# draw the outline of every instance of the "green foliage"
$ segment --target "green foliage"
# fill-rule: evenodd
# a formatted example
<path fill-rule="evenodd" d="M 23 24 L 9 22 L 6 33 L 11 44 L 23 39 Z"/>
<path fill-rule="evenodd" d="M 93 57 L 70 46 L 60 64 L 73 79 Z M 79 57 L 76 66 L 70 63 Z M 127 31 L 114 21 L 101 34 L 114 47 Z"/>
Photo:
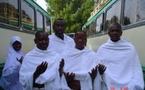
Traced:
<path fill-rule="evenodd" d="M 72 33 L 75 32 L 80 31 L 82 27 L 89 17 L 91 12 L 93 9 L 94 4 L 93 0 L 45 0 L 47 1 L 49 6 L 48 10 L 51 16 L 52 14 L 53 18 L 54 19 L 59 18 L 63 18 L 65 19 L 67 23 L 66 27 L 66 31 L 64 32 L 68 33 Z"/>

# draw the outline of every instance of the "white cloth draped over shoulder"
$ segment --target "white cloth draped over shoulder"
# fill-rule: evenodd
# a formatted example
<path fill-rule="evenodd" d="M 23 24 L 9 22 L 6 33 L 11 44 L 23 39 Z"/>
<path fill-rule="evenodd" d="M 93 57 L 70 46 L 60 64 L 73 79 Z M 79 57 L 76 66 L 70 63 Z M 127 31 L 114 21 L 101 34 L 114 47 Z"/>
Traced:
<path fill-rule="evenodd" d="M 17 36 L 13 36 L 11 39 L 8 51 L 8 55 L 6 59 L 6 60 L 2 74 L 1 83 L 2 85 L 1 86 L 6 90 L 22 90 L 22 87 L 20 83 L 19 82 L 19 70 L 21 66 L 20 62 L 17 61 L 17 57 L 19 59 L 24 56 L 24 53 L 21 51 L 23 50 L 21 50 L 17 52 L 13 49 L 12 44 L 16 41 L 20 41 L 18 42 L 22 43 L 21 40 L 21 38 Z"/>
<path fill-rule="evenodd" d="M 54 34 L 50 35 L 49 36 L 49 45 L 50 49 L 51 49 L 59 54 L 63 55 L 68 48 L 74 48 L 75 46 L 74 40 L 70 37 L 64 34 L 64 40 L 62 40 L 59 38 Z"/>
<path fill-rule="evenodd" d="M 117 42 L 113 42 L 110 40 L 101 46 L 100 47 L 97 52 L 97 55 L 99 59 L 107 68 L 104 75 L 104 79 L 107 85 L 108 90 L 113 90 L 111 89 L 120 90 L 122 88 L 129 90 L 143 90 L 144 86 L 143 75 L 140 63 L 139 58 L 135 49 L 133 45 L 127 41 L 122 39 Z"/>
<path fill-rule="evenodd" d="M 92 51 L 86 48 L 82 50 L 79 50 L 75 48 L 73 49 L 74 48 L 70 49 L 67 53 L 66 51 L 66 56 L 64 58 L 65 64 L 64 68 L 64 72 L 68 72 L 72 73 L 71 72 L 75 73 L 75 79 L 80 81 L 81 86 L 81 90 L 92 90 L 92 81 L 90 76 L 88 72 L 89 72 L 94 68 L 95 68 L 96 65 L 98 65 L 99 61 L 96 56 L 95 52 Z"/>
<path fill-rule="evenodd" d="M 34 90 L 33 85 L 33 74 L 35 71 L 37 66 L 41 64 L 44 60 L 45 61 L 48 63 L 48 66 L 45 72 L 38 77 L 35 82 L 41 84 L 45 84 L 45 87 L 41 90 L 68 90 L 68 88 L 65 81 L 61 81 L 64 80 L 65 80 L 63 75 L 62 80 L 61 78 L 60 80 L 58 71 L 59 65 L 59 63 L 61 59 L 58 54 L 55 53 L 49 50 L 41 50 L 36 47 L 28 53 L 26 55 L 24 58 L 24 60 L 22 66 L 20 70 L 20 82 L 22 83 L 24 90 Z"/>

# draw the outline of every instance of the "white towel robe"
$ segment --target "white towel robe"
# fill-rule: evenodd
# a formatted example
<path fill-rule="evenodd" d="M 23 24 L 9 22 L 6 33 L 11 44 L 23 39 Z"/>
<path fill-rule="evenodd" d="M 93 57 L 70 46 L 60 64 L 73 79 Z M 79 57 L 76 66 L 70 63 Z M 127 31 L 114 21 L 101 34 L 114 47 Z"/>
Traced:
<path fill-rule="evenodd" d="M 64 40 L 62 40 L 59 38 L 54 34 L 50 35 L 49 36 L 49 48 L 53 51 L 54 51 L 60 55 L 62 55 L 60 56 L 64 55 L 68 48 L 74 48 L 75 46 L 74 40 L 68 36 L 64 34 Z"/>
<path fill-rule="evenodd" d="M 11 39 L 9 48 L 8 53 L 8 54 L 5 65 L 4 66 L 3 73 L 2 71 L 2 76 L 0 82 L 0 86 L 4 88 L 6 90 L 22 90 L 22 86 L 19 81 L 19 70 L 21 66 L 21 65 L 17 60 L 16 58 L 20 59 L 23 55 L 24 57 L 24 53 L 21 51 L 23 50 L 21 50 L 17 52 L 13 49 L 12 44 L 16 41 L 18 41 L 22 43 L 21 40 L 21 38 L 17 36 L 13 36 Z"/>
<path fill-rule="evenodd" d="M 23 87 L 24 90 L 36 90 L 32 87 L 33 85 L 33 74 L 36 69 L 36 67 L 42 63 L 44 61 L 46 61 L 48 63 L 48 67 L 47 70 L 36 79 L 36 83 L 43 84 L 45 84 L 45 87 L 41 90 L 69 90 L 67 86 L 66 82 L 63 75 L 63 79 L 59 78 L 58 68 L 59 66 L 59 62 L 61 59 L 58 54 L 55 53 L 51 51 L 47 50 L 41 50 L 35 47 L 35 48 L 28 53 L 24 58 L 24 61 L 20 70 L 20 82 L 22 83 Z"/>
<path fill-rule="evenodd" d="M 98 49 L 97 54 L 98 57 L 101 62 L 106 65 L 107 68 L 104 75 L 104 79 L 107 85 L 108 90 L 114 89 L 116 90 L 120 90 L 121 88 L 127 90 L 125 89 L 132 90 L 143 90 L 144 86 L 143 75 L 139 59 L 136 51 L 133 45 L 132 44 L 125 40 L 121 40 L 117 42 L 113 42 L 110 40 L 108 40 L 108 42 L 104 44 Z"/>
<path fill-rule="evenodd" d="M 65 63 L 64 71 L 66 72 L 70 72 L 71 74 L 71 72 L 75 73 L 75 77 L 76 75 L 75 79 L 80 81 L 81 86 L 81 90 L 92 90 L 93 88 L 92 81 L 90 75 L 87 73 L 89 72 L 94 68 L 95 68 L 96 65 L 98 65 L 99 61 L 96 56 L 95 52 L 92 51 L 88 49 L 79 50 L 74 48 L 75 49 L 71 48 L 73 49 L 68 50 L 68 52 L 66 52 L 66 56 L 64 57 Z"/>

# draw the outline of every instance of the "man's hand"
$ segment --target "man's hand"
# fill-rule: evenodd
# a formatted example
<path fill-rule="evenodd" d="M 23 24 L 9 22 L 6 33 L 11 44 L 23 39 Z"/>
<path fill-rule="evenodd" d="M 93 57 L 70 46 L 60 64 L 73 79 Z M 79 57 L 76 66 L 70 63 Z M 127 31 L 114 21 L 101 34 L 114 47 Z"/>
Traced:
<path fill-rule="evenodd" d="M 80 87 L 80 81 L 75 79 L 75 73 L 64 73 L 65 76 L 67 81 L 68 86 L 72 89 L 70 90 L 80 90 L 81 85 Z"/>
<path fill-rule="evenodd" d="M 22 64 L 24 56 L 23 58 L 23 55 L 20 59 L 16 58 L 17 61 L 21 64 Z"/>
<path fill-rule="evenodd" d="M 60 77 L 61 77 L 64 71 L 63 69 L 64 67 L 65 62 L 64 64 L 64 59 L 62 59 L 59 65 L 59 73 Z"/>
<path fill-rule="evenodd" d="M 99 63 L 98 68 L 100 75 L 103 75 L 106 69 L 106 66 L 102 64 L 100 64 Z"/>
<path fill-rule="evenodd" d="M 37 74 L 35 75 L 38 76 L 46 71 L 48 64 L 47 62 L 42 62 L 41 64 L 37 66 L 36 71 L 33 73 Z"/>
<path fill-rule="evenodd" d="M 72 73 L 66 72 L 68 73 L 64 73 L 64 74 L 66 78 L 67 82 L 69 82 L 73 80 L 74 80 L 75 76 L 75 75 L 76 74 Z"/>
<path fill-rule="evenodd" d="M 36 70 L 33 75 L 33 87 L 42 88 L 44 87 L 44 84 L 39 84 L 35 83 L 36 78 L 37 78 L 43 73 L 46 71 L 48 64 L 47 62 L 42 62 L 41 64 L 37 66 Z"/>
<path fill-rule="evenodd" d="M 91 77 L 91 78 L 93 82 L 97 75 L 97 66 L 90 71 L 92 72 L 89 72 L 89 73 Z"/>

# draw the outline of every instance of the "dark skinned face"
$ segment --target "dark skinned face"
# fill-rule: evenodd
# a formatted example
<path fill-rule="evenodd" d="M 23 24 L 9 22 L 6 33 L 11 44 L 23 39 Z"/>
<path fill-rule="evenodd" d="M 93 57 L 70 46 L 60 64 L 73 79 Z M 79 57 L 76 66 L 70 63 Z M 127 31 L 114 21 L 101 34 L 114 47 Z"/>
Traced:
<path fill-rule="evenodd" d="M 22 46 L 22 45 L 19 41 L 15 41 L 12 45 L 13 49 L 17 52 L 21 50 Z"/>
<path fill-rule="evenodd" d="M 54 28 L 55 35 L 61 38 L 63 38 L 63 36 L 65 28 L 65 24 L 64 20 L 57 20 L 56 23 L 55 23 L 53 28 Z"/>
<path fill-rule="evenodd" d="M 87 38 L 86 34 L 82 32 L 79 32 L 75 34 L 75 38 L 74 39 L 76 46 L 75 47 L 80 50 L 84 49 L 86 45 L 87 39 Z"/>
<path fill-rule="evenodd" d="M 111 41 L 115 42 L 119 41 L 122 34 L 122 30 L 116 26 L 114 25 L 109 29 L 108 34 L 111 40 Z"/>
<path fill-rule="evenodd" d="M 38 48 L 41 50 L 46 50 L 48 46 L 49 42 L 48 35 L 47 33 L 40 33 L 40 35 L 36 37 L 35 38 L 34 40 L 37 47 Z"/>

